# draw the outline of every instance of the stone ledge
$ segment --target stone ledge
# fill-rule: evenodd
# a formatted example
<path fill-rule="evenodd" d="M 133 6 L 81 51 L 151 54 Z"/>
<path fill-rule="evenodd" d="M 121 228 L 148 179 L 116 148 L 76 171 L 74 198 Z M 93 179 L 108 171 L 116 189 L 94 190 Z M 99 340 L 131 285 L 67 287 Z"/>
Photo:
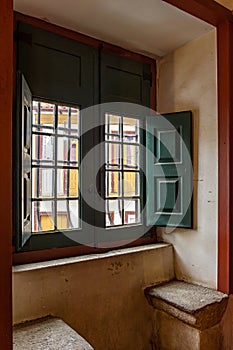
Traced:
<path fill-rule="evenodd" d="M 13 327 L 13 350 L 59 350 L 94 350 L 94 348 L 83 338 L 63 321 L 61 319 L 52 317 L 47 317 L 39 320 L 27 322 L 17 325 Z"/>
<path fill-rule="evenodd" d="M 145 292 L 150 304 L 155 308 L 163 311 L 191 326 L 201 330 L 207 329 L 219 323 L 225 311 L 227 305 L 228 297 L 227 295 L 217 291 L 197 285 L 179 281 L 172 281 L 167 283 L 147 288 Z"/>

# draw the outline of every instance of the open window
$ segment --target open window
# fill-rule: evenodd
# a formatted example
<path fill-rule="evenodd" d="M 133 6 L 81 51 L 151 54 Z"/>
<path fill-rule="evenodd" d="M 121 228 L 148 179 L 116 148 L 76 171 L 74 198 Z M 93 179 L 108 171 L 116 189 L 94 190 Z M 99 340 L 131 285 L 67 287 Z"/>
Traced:
<path fill-rule="evenodd" d="M 187 206 L 185 202 L 186 195 L 190 198 L 192 190 L 191 165 L 186 162 L 190 159 L 191 149 L 191 112 L 165 116 L 171 123 L 164 125 L 158 122 L 159 117 L 148 117 L 140 111 L 143 106 L 149 110 L 152 80 L 151 65 L 147 62 L 134 60 L 92 47 L 24 23 L 18 23 L 18 53 L 17 66 L 18 70 L 17 129 L 16 148 L 19 161 L 16 173 L 16 183 L 15 200 L 17 207 L 15 218 L 16 226 L 16 249 L 20 252 L 85 245 L 94 249 L 119 246 L 143 237 L 153 239 L 154 226 L 174 225 L 184 227 L 192 227 L 191 203 Z M 119 103 L 127 103 L 129 108 L 124 109 Z M 87 108 L 101 103 L 99 108 Z M 140 106 L 139 111 L 130 106 Z"/>

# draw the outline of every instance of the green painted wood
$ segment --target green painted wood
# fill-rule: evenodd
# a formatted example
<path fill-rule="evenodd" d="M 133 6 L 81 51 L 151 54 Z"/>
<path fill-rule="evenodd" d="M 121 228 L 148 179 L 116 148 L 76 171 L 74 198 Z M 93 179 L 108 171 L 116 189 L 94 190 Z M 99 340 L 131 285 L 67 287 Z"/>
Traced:
<path fill-rule="evenodd" d="M 146 144 L 147 148 L 146 159 L 147 195 L 147 225 L 167 226 L 171 226 L 191 228 L 192 224 L 192 150 L 192 113 L 189 111 L 160 115 L 153 117 L 148 117 L 146 123 L 146 128 L 147 132 L 146 139 Z"/>
<path fill-rule="evenodd" d="M 95 85 L 95 62 L 97 55 L 97 50 L 92 47 L 73 40 L 25 23 L 20 22 L 18 25 L 17 35 L 18 41 L 18 57 L 17 61 L 19 70 L 24 74 L 31 88 L 34 97 L 61 102 L 78 104 L 82 108 L 90 106 L 95 103 L 94 99 L 95 93 L 94 89 Z"/>
<path fill-rule="evenodd" d="M 114 55 L 102 51 L 101 56 L 101 102 L 126 102 L 139 104 L 145 106 L 150 107 L 150 81 L 151 69 L 149 64 L 144 63 L 132 60 L 132 59 Z"/>
<path fill-rule="evenodd" d="M 32 180 L 31 167 L 31 158 L 32 154 L 31 145 L 31 138 L 32 106 L 32 95 L 29 87 L 24 77 L 21 73 L 18 73 L 17 90 L 17 122 L 18 138 L 19 142 L 17 152 L 17 156 L 19 165 L 16 170 L 18 177 L 16 187 L 17 202 L 18 204 L 16 213 L 17 217 L 16 226 L 17 224 L 17 233 L 16 246 L 19 251 L 30 238 L 32 229 L 32 222 L 31 193 Z"/>

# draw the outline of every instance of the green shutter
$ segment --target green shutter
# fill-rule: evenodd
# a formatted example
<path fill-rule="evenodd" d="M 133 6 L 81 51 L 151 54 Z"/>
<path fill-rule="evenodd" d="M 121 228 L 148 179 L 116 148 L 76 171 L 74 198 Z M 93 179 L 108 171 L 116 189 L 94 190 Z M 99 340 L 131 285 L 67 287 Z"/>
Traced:
<path fill-rule="evenodd" d="M 25 79 L 21 73 L 18 73 L 17 100 L 17 120 L 16 124 L 17 130 L 17 139 L 19 139 L 18 148 L 17 153 L 18 151 L 17 178 L 14 180 L 17 181 L 16 188 L 18 205 L 17 214 L 17 219 L 16 223 L 17 227 L 17 233 L 16 246 L 18 250 L 23 247 L 27 240 L 30 238 L 32 229 L 32 217 L 31 194 L 31 184 L 32 180 L 31 167 L 31 159 L 32 155 L 31 144 L 31 134 L 32 112 L 32 95 L 29 87 Z"/>
<path fill-rule="evenodd" d="M 192 168 L 191 155 L 192 133 L 192 113 L 189 111 L 147 117 L 146 124 L 146 154 L 147 202 L 146 211 L 147 209 L 147 225 L 170 226 L 192 228 Z"/>
<path fill-rule="evenodd" d="M 105 52 L 101 52 L 101 103 L 108 102 L 125 102 L 139 104 L 145 106 L 150 107 L 150 96 L 151 74 L 151 68 L 149 64 L 133 60 L 125 57 L 117 56 Z"/>
<path fill-rule="evenodd" d="M 23 22 L 19 22 L 17 30 L 18 46 L 18 54 L 17 67 L 25 76 L 30 86 L 34 97 L 54 101 L 77 104 L 83 109 L 96 103 L 96 87 L 98 84 L 96 77 L 97 59 L 98 54 L 97 49 L 74 40 L 42 29 Z"/>

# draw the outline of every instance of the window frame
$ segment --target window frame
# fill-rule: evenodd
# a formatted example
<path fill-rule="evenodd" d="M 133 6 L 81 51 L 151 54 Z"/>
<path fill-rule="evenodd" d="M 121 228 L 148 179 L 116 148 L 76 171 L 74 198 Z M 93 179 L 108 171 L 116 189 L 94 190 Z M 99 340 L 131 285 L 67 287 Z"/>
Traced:
<path fill-rule="evenodd" d="M 58 248 L 28 251 L 16 252 L 15 246 L 13 244 L 13 263 L 17 264 L 41 261 L 78 255 L 95 253 L 99 252 L 103 252 L 116 249 L 116 243 L 117 247 L 122 246 L 126 247 L 155 243 L 157 239 L 156 236 L 156 228 L 152 227 L 149 231 L 147 237 L 141 237 L 133 242 L 130 240 L 117 240 L 114 242 L 105 243 L 103 248 L 101 248 L 101 243 L 99 243 L 98 248 L 83 245 L 77 246 L 77 242 L 73 245 L 63 246 Z M 118 47 L 81 34 L 45 22 L 19 13 L 15 13 L 14 22 L 15 29 L 17 27 L 17 23 L 20 21 L 68 38 L 75 40 L 81 43 L 87 44 L 95 48 L 100 48 L 104 52 L 111 53 L 121 57 L 131 58 L 136 61 L 144 62 L 150 65 L 152 74 L 152 78 L 150 92 L 150 107 L 155 110 L 156 104 L 156 91 L 155 86 L 156 68 L 156 64 L 155 60 L 139 54 L 134 53 Z M 16 68 L 17 46 L 16 39 L 14 45 L 14 76 L 16 76 Z M 14 91 L 14 101 L 16 101 L 16 80 L 15 78 Z M 16 232 L 14 228 L 13 233 L 13 242 L 15 242 Z M 123 229 L 127 228 L 126 225 Z"/>

